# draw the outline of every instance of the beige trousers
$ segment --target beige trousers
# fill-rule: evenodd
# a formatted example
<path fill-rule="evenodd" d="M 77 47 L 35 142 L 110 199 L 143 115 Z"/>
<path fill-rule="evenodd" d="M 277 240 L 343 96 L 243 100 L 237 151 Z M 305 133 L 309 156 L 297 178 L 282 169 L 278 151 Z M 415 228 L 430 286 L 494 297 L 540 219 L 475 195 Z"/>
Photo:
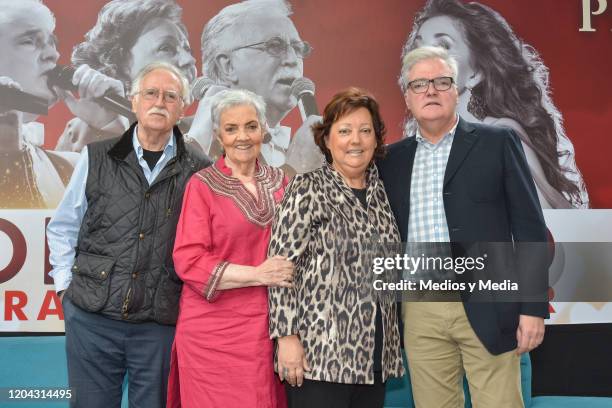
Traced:
<path fill-rule="evenodd" d="M 520 358 L 514 350 L 498 355 L 490 354 L 477 337 L 468 321 L 462 302 L 403 302 L 402 307 L 402 315 L 404 323 L 404 339 L 414 399 L 417 408 L 464 408 L 463 375 L 467 375 L 473 408 L 524 408 L 521 392 L 520 365 Z"/>

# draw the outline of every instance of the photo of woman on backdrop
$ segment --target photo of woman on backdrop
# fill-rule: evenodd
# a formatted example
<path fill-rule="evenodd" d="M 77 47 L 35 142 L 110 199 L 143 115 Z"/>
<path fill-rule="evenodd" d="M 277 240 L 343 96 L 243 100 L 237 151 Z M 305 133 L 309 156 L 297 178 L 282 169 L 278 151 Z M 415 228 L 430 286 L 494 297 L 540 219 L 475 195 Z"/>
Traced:
<path fill-rule="evenodd" d="M 99 12 L 97 22 L 85 35 L 84 40 L 73 48 L 71 62 L 77 68 L 85 65 L 107 76 L 120 81 L 126 91 L 131 88 L 131 84 L 137 72 L 150 62 L 157 61 L 167 62 L 177 67 L 186 77 L 191 85 L 196 75 L 196 67 L 188 39 L 187 29 L 182 21 L 182 8 L 173 0 L 112 0 L 105 4 Z M 69 121 L 56 146 L 57 150 L 80 152 L 85 145 L 94 141 L 121 135 L 130 123 L 123 117 L 111 122 L 99 121 L 85 121 L 77 117 Z M 188 131 L 190 120 L 181 119 L 179 126 L 184 133 Z"/>
<path fill-rule="evenodd" d="M 402 57 L 415 48 L 426 45 L 440 46 L 446 49 L 457 59 L 459 66 L 458 88 L 459 92 L 458 112 L 464 120 L 502 126 L 511 127 L 520 136 L 537 190 L 543 208 L 589 208 L 589 200 L 584 181 L 575 161 L 573 146 L 564 129 L 562 116 L 552 101 L 548 81 L 548 70 L 535 49 L 521 40 L 501 15 L 489 7 L 476 2 L 466 3 L 459 0 L 429 0 L 416 17 L 413 28 L 404 46 Z M 405 135 L 414 134 L 415 122 L 408 119 Z M 404 92 L 407 85 L 400 77 L 400 86 Z"/>

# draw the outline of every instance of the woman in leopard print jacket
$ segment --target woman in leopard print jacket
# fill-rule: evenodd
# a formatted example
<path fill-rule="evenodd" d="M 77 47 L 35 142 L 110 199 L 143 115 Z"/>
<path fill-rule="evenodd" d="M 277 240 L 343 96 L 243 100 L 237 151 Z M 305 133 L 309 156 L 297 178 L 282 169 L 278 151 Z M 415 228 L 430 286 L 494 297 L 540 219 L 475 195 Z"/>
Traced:
<path fill-rule="evenodd" d="M 287 256 L 295 265 L 294 288 L 269 288 L 270 336 L 278 341 L 275 366 L 281 378 L 289 383 L 286 387 L 289 407 L 383 407 L 385 391 L 384 383 L 389 376 L 403 376 L 403 368 L 395 300 L 391 295 L 374 291 L 373 282 L 376 278 L 371 267 L 371 256 L 385 256 L 383 247 L 399 243 L 400 237 L 387 197 L 373 160 L 383 154 L 385 128 L 379 114 L 377 101 L 363 90 L 350 88 L 334 96 L 325 109 L 322 123 L 313 126 L 315 140 L 325 156 L 326 162 L 320 169 L 294 177 L 288 187 L 275 218 L 268 254 Z"/>

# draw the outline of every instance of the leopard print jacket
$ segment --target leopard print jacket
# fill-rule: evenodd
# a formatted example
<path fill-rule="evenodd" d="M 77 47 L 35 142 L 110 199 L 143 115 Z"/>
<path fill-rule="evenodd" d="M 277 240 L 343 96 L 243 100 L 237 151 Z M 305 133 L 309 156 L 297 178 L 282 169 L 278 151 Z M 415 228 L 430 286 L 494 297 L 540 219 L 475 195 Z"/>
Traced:
<path fill-rule="evenodd" d="M 370 166 L 367 171 L 366 210 L 339 174 L 328 164 L 319 169 L 295 176 L 291 181 L 275 216 L 268 256 L 285 255 L 295 264 L 294 288 L 269 288 L 270 337 L 274 338 L 297 334 L 301 340 L 311 371 L 304 374 L 307 379 L 350 384 L 370 384 L 374 382 L 373 362 L 376 302 L 383 315 L 384 342 L 382 356 L 383 378 L 403 376 L 403 369 L 395 300 L 393 295 L 373 291 L 374 274 L 371 267 L 371 256 L 391 256 L 380 253 L 382 246 L 371 243 L 400 243 L 400 236 L 385 191 L 375 166 Z"/>

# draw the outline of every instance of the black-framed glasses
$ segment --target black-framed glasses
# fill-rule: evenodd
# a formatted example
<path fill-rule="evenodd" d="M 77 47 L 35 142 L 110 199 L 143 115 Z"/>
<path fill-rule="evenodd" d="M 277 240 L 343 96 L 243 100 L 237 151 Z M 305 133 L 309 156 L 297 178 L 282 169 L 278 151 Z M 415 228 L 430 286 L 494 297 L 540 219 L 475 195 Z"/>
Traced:
<path fill-rule="evenodd" d="M 232 49 L 231 52 L 246 48 L 253 48 L 257 50 L 264 51 L 274 57 L 278 57 L 288 52 L 290 46 L 292 48 L 298 57 L 303 59 L 309 56 L 313 49 L 311 45 L 307 42 L 294 40 L 289 42 L 280 37 L 273 37 L 265 41 L 238 47 Z"/>
<path fill-rule="evenodd" d="M 145 100 L 152 101 L 156 101 L 159 97 L 161 91 L 156 88 L 148 88 L 138 92 Z M 163 91 L 163 98 L 164 102 L 171 104 L 176 103 L 183 98 L 178 92 L 171 90 Z"/>
<path fill-rule="evenodd" d="M 451 88 L 455 80 L 451 77 L 445 76 L 431 79 L 427 79 L 423 78 L 413 80 L 408 83 L 408 87 L 415 93 L 425 93 L 428 89 L 430 83 L 433 83 L 434 88 L 438 91 L 445 91 Z"/>

